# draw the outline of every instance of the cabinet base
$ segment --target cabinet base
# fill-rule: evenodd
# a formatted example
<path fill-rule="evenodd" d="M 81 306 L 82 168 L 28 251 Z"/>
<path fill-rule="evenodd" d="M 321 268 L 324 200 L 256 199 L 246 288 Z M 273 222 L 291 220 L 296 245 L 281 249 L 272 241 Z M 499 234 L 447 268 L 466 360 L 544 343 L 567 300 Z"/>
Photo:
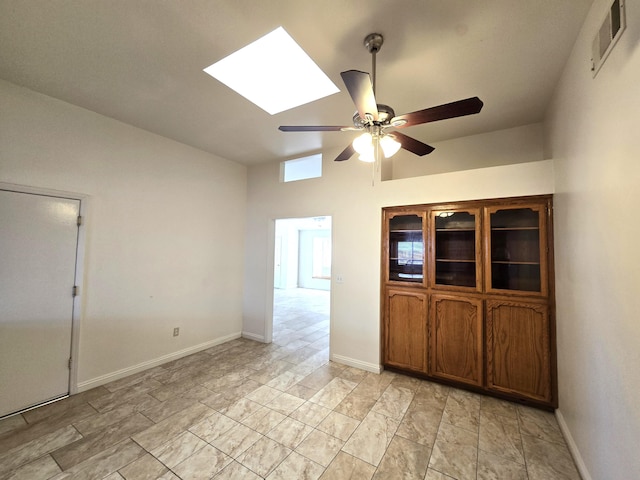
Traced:
<path fill-rule="evenodd" d="M 517 395 L 512 395 L 485 389 L 483 388 L 448 380 L 430 376 L 422 372 L 413 371 L 399 368 L 388 365 L 383 365 L 384 370 L 395 373 L 409 376 L 427 381 L 444 385 L 499 399 L 509 401 L 518 404 L 540 409 L 545 411 L 554 412 L 558 407 L 557 402 L 545 402 Z"/>

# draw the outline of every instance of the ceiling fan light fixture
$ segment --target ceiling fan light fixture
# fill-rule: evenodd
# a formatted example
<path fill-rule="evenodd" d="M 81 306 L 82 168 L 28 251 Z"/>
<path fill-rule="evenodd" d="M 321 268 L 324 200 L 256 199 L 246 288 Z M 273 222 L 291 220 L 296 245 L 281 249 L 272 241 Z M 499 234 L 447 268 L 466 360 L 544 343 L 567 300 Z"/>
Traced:
<path fill-rule="evenodd" d="M 367 163 L 374 163 L 375 161 L 375 157 L 373 147 L 370 151 L 362 153 L 358 158 L 359 160 L 364 162 Z"/>
<path fill-rule="evenodd" d="M 380 147 L 382 148 L 385 158 L 389 158 L 396 154 L 401 147 L 401 143 L 396 140 L 390 135 L 385 135 L 380 138 Z"/>
<path fill-rule="evenodd" d="M 373 150 L 372 135 L 368 132 L 366 132 L 361 135 L 355 138 L 352 144 L 355 151 L 361 155 L 374 151 Z"/>

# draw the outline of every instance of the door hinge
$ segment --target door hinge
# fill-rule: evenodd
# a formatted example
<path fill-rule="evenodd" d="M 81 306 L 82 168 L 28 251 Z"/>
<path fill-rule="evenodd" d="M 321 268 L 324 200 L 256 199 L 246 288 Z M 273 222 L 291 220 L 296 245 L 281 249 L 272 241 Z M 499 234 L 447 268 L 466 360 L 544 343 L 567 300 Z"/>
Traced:
<path fill-rule="evenodd" d="M 72 296 L 75 297 L 78 295 L 78 287 L 74 285 L 72 289 Z"/>
<path fill-rule="evenodd" d="M 80 215 L 78 215 L 77 220 L 77 226 L 81 226 L 83 222 L 83 217 Z"/>
<path fill-rule="evenodd" d="M 68 369 L 71 370 L 72 366 L 72 357 L 70 357 L 68 361 Z"/>

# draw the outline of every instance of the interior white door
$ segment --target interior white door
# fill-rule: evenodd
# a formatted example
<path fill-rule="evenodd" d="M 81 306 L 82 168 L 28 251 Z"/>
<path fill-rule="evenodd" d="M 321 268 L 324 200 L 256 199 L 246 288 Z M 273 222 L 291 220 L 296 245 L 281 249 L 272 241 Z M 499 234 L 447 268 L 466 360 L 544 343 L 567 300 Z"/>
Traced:
<path fill-rule="evenodd" d="M 69 363 L 72 333 L 73 301 L 72 291 L 75 278 L 78 235 L 77 219 L 80 207 L 80 200 L 0 190 L 0 417 L 69 393 Z"/>

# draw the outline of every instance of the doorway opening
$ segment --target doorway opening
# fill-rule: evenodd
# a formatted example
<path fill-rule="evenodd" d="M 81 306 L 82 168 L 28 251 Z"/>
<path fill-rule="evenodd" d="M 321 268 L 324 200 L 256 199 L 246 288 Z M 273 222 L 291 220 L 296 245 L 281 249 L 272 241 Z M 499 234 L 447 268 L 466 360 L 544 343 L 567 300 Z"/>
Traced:
<path fill-rule="evenodd" d="M 274 276 L 272 342 L 281 347 L 289 349 L 302 361 L 310 357 L 319 355 L 329 357 L 329 346 L 332 240 L 330 215 L 304 218 L 276 219 L 275 226 Z"/>

